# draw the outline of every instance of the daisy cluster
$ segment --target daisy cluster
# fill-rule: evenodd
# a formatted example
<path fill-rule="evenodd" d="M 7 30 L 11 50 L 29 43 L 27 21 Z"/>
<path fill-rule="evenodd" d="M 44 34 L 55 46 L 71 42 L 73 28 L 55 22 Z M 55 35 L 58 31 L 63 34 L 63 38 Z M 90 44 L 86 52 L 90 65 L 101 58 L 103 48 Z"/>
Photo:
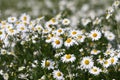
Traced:
<path fill-rule="evenodd" d="M 47 21 L 45 20 L 45 16 L 37 18 L 33 20 L 31 18 L 28 14 L 22 14 L 19 18 L 15 17 L 9 17 L 7 18 L 9 19 L 0 21 L 0 79 L 9 80 L 17 80 L 21 79 L 28 80 L 81 80 L 79 79 L 84 80 L 91 79 L 96 80 L 97 78 L 102 79 L 111 79 L 111 76 L 110 78 L 108 77 L 110 72 L 119 72 L 120 70 L 120 51 L 116 39 L 117 36 L 112 32 L 114 28 L 113 27 L 117 26 L 117 23 L 115 23 L 114 16 L 114 12 L 119 5 L 120 3 L 119 1 L 115 1 L 110 9 L 107 9 L 105 15 L 100 16 L 93 19 L 91 18 L 81 18 L 79 22 L 76 26 L 74 26 L 70 23 L 72 23 L 71 19 L 68 18 L 64 16 L 64 13 L 60 13 L 54 17 Z"/>

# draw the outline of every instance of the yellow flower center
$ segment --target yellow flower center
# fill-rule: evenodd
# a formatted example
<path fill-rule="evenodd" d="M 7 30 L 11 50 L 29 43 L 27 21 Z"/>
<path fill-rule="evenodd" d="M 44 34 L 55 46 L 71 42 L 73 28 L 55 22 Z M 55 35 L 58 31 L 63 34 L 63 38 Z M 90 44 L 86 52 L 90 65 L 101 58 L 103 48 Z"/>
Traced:
<path fill-rule="evenodd" d="M 53 17 L 51 20 L 54 24 L 56 21 Z"/>
<path fill-rule="evenodd" d="M 97 69 L 93 69 L 94 72 L 97 72 Z"/>
<path fill-rule="evenodd" d="M 67 23 L 69 21 L 65 20 L 64 23 Z"/>
<path fill-rule="evenodd" d="M 88 65 L 90 63 L 89 60 L 85 60 L 85 64 Z"/>
<path fill-rule="evenodd" d="M 58 40 L 55 41 L 56 44 L 60 44 L 60 41 Z"/>
<path fill-rule="evenodd" d="M 46 67 L 50 66 L 50 62 L 49 61 L 45 61 L 45 65 Z"/>
<path fill-rule="evenodd" d="M 68 43 L 70 43 L 72 41 L 71 38 L 69 38 L 65 41 Z"/>
<path fill-rule="evenodd" d="M 61 72 L 57 72 L 57 76 L 61 76 Z"/>
<path fill-rule="evenodd" d="M 97 34 L 95 33 L 94 32 L 93 37 L 97 37 Z"/>
<path fill-rule="evenodd" d="M 71 55 L 70 54 L 66 54 L 66 59 L 70 59 L 71 57 Z"/>
<path fill-rule="evenodd" d="M 14 33 L 14 30 L 12 29 L 8 30 L 12 33 Z"/>
<path fill-rule="evenodd" d="M 25 20 L 26 22 L 27 19 L 26 15 L 25 17 L 24 15 L 23 20 Z"/>
<path fill-rule="evenodd" d="M 96 54 L 97 50 L 96 49 L 93 50 Z"/>
<path fill-rule="evenodd" d="M 22 30 L 24 30 L 24 27 L 19 28 Z"/>
<path fill-rule="evenodd" d="M 11 20 L 14 20 L 14 18 L 11 18 Z"/>
<path fill-rule="evenodd" d="M 72 32 L 73 36 L 74 35 L 78 33 L 75 31 Z"/>
<path fill-rule="evenodd" d="M 105 61 L 104 64 L 108 64 L 108 61 Z"/>
<path fill-rule="evenodd" d="M 60 29 L 57 31 L 61 33 L 63 31 Z"/>
<path fill-rule="evenodd" d="M 2 35 L 2 31 L 0 31 L 0 35 Z"/>
<path fill-rule="evenodd" d="M 111 61 L 111 63 L 114 63 L 114 58 L 112 58 Z"/>
<path fill-rule="evenodd" d="M 78 39 L 81 39 L 82 37 L 83 36 L 78 36 Z"/>

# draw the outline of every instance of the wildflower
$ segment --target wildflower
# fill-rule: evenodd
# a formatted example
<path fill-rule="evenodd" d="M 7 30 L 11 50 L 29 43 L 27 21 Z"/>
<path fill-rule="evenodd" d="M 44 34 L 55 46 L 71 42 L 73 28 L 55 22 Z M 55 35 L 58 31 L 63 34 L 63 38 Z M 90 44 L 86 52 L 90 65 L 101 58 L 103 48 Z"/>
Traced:
<path fill-rule="evenodd" d="M 60 38 L 53 38 L 53 40 L 52 44 L 53 48 L 61 48 L 63 43 L 63 40 Z"/>
<path fill-rule="evenodd" d="M 62 72 L 58 70 L 54 70 L 53 73 L 53 77 L 57 80 L 63 80 L 64 79 L 63 74 Z"/>
<path fill-rule="evenodd" d="M 64 62 L 74 62 L 76 59 L 77 58 L 73 55 L 75 54 L 66 54 L 60 59 Z"/>
<path fill-rule="evenodd" d="M 67 39 L 64 43 L 65 46 L 69 48 L 69 47 L 74 45 L 76 43 L 74 39 L 70 38 L 67 38 Z"/>
<path fill-rule="evenodd" d="M 110 66 L 111 62 L 107 59 L 108 60 L 104 60 L 103 65 L 103 67 L 108 68 Z"/>
<path fill-rule="evenodd" d="M 91 54 L 96 55 L 100 53 L 100 50 L 94 49 L 91 51 Z"/>
<path fill-rule="evenodd" d="M 99 75 L 101 71 L 101 69 L 95 66 L 93 67 L 88 71 L 92 74 L 95 75 Z"/>
<path fill-rule="evenodd" d="M 93 25 L 99 24 L 101 21 L 101 19 L 97 18 L 93 21 Z"/>
<path fill-rule="evenodd" d="M 26 24 L 30 23 L 30 16 L 24 13 L 24 14 L 21 15 L 20 20 L 24 23 L 28 23 Z"/>
<path fill-rule="evenodd" d="M 85 69 L 89 69 L 93 67 L 94 63 L 91 57 L 83 57 L 82 61 L 81 62 L 81 67 Z"/>
<path fill-rule="evenodd" d="M 105 31 L 104 36 L 105 34 L 105 36 L 109 41 L 113 41 L 115 39 L 115 35 L 111 32 L 109 31 Z"/>
<path fill-rule="evenodd" d="M 116 57 L 110 57 L 109 60 L 112 65 L 116 65 L 117 61 L 118 63 L 118 58 Z"/>
<path fill-rule="evenodd" d="M 70 24 L 70 20 L 65 18 L 65 19 L 62 20 L 62 24 L 65 25 L 69 25 Z"/>
<path fill-rule="evenodd" d="M 81 34 L 82 35 L 77 35 L 76 39 L 75 37 L 76 41 L 80 42 L 84 42 L 84 41 L 86 37 L 87 36 L 85 36 Z"/>
<path fill-rule="evenodd" d="M 81 21 L 84 26 L 85 26 L 90 22 L 92 21 L 88 18 L 89 19 L 82 18 Z"/>
<path fill-rule="evenodd" d="M 8 17 L 8 22 L 13 23 L 15 23 L 17 20 L 17 18 L 15 17 Z"/>
<path fill-rule="evenodd" d="M 102 36 L 100 31 L 96 30 L 93 30 L 91 31 L 89 37 L 90 35 L 90 39 L 91 37 L 93 41 L 95 40 L 99 40 L 101 37 Z"/>
<path fill-rule="evenodd" d="M 56 30 L 56 35 L 59 35 L 64 34 L 64 29 L 60 28 Z"/>
<path fill-rule="evenodd" d="M 48 70 L 53 69 L 54 69 L 54 62 L 51 60 L 42 60 L 42 63 L 41 64 L 43 68 L 47 68 Z"/>
<path fill-rule="evenodd" d="M 8 73 L 4 73 L 3 76 L 4 80 L 8 80 L 9 78 L 9 77 Z"/>

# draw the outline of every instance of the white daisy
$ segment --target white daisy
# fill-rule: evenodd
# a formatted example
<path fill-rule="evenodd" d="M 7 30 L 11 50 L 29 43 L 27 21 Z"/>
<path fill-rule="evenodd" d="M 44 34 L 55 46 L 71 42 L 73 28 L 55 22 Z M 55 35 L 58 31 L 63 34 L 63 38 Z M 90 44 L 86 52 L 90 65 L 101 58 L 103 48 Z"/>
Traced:
<path fill-rule="evenodd" d="M 9 35 L 15 35 L 17 33 L 15 29 L 9 29 L 6 31 L 8 34 Z"/>
<path fill-rule="evenodd" d="M 102 36 L 100 31 L 96 30 L 93 30 L 91 31 L 89 37 L 90 35 L 90 39 L 91 37 L 93 41 L 95 40 L 99 40 L 101 37 Z"/>
<path fill-rule="evenodd" d="M 48 36 L 45 41 L 47 42 L 45 43 L 49 43 L 53 41 L 53 38 Z"/>
<path fill-rule="evenodd" d="M 66 38 L 68 39 L 64 42 L 64 44 L 68 49 L 70 46 L 74 46 L 72 45 L 77 44 L 74 39 L 70 38 Z"/>
<path fill-rule="evenodd" d="M 86 37 L 87 36 L 81 35 L 77 35 L 76 40 L 76 41 L 80 42 L 84 42 L 84 41 Z"/>
<path fill-rule="evenodd" d="M 53 48 L 61 48 L 63 43 L 63 40 L 60 38 L 53 38 L 53 40 L 52 44 Z"/>
<path fill-rule="evenodd" d="M 28 24 L 30 21 L 30 16 L 24 13 L 24 14 L 21 15 L 20 20 L 23 22 Z"/>
<path fill-rule="evenodd" d="M 116 65 L 118 61 L 118 58 L 116 57 L 110 57 L 109 60 L 112 65 Z"/>
<path fill-rule="evenodd" d="M 92 74 L 95 75 L 99 75 L 101 71 L 101 69 L 95 66 L 93 67 L 88 71 Z"/>
<path fill-rule="evenodd" d="M 58 20 L 54 18 L 53 18 L 48 22 L 53 25 L 57 25 L 58 24 Z"/>
<path fill-rule="evenodd" d="M 22 32 L 26 32 L 27 30 L 26 26 L 24 24 L 21 24 L 17 25 L 17 31 Z"/>
<path fill-rule="evenodd" d="M 44 29 L 43 28 L 40 24 L 38 25 L 35 26 L 35 27 L 38 32 L 39 32 Z"/>
<path fill-rule="evenodd" d="M 55 63 L 51 60 L 42 60 L 42 63 L 41 64 L 43 68 L 47 68 L 48 70 L 53 69 L 54 69 L 54 65 Z"/>
<path fill-rule="evenodd" d="M 63 74 L 62 72 L 58 70 L 54 70 L 53 73 L 53 77 L 57 80 L 63 80 L 64 79 Z"/>
<path fill-rule="evenodd" d="M 113 4 L 114 7 L 118 7 L 120 5 L 120 1 L 118 0 L 116 0 Z"/>
<path fill-rule="evenodd" d="M 68 19 L 63 19 L 62 22 L 63 25 L 69 25 L 70 24 L 70 20 Z"/>
<path fill-rule="evenodd" d="M 104 60 L 103 65 L 103 67 L 108 68 L 110 66 L 111 62 L 107 59 L 108 60 Z"/>
<path fill-rule="evenodd" d="M 113 41 L 115 39 L 115 35 L 111 32 L 109 31 L 105 31 L 104 36 L 105 34 L 105 36 L 109 41 Z"/>
<path fill-rule="evenodd" d="M 85 69 L 89 69 L 93 67 L 94 63 L 91 57 L 83 57 L 82 61 L 81 62 L 81 67 Z"/>
<path fill-rule="evenodd" d="M 81 21 L 84 26 L 85 26 L 90 22 L 92 21 L 88 18 L 89 19 L 82 18 Z"/>
<path fill-rule="evenodd" d="M 100 53 L 100 50 L 94 49 L 91 51 L 91 54 L 96 55 Z"/>
<path fill-rule="evenodd" d="M 96 18 L 93 22 L 93 25 L 99 24 L 101 21 L 101 19 L 100 18 Z"/>
<path fill-rule="evenodd" d="M 75 37 L 79 34 L 82 34 L 82 32 L 77 30 L 72 30 L 71 29 L 70 34 L 71 37 Z"/>
<path fill-rule="evenodd" d="M 75 58 L 74 54 L 66 54 L 61 58 L 62 62 L 74 62 L 76 60 L 76 56 Z"/>
<path fill-rule="evenodd" d="M 106 56 L 114 56 L 114 49 L 110 48 L 111 49 L 108 48 L 104 54 Z"/>
<path fill-rule="evenodd" d="M 1 40 L 5 39 L 6 35 L 4 29 L 0 29 L 0 40 Z"/>
<path fill-rule="evenodd" d="M 15 17 L 8 17 L 8 22 L 13 23 L 17 21 L 17 18 Z"/>
<path fill-rule="evenodd" d="M 64 33 L 64 29 L 60 28 L 56 30 L 56 35 L 60 35 Z"/>

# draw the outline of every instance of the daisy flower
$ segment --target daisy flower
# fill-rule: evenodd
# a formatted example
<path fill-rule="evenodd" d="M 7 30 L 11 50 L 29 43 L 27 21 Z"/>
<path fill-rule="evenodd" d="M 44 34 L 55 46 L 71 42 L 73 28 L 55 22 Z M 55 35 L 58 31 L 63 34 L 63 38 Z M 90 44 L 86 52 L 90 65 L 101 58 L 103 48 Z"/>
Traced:
<path fill-rule="evenodd" d="M 66 54 L 60 59 L 64 62 L 74 62 L 76 59 L 77 58 L 73 55 L 75 54 Z"/>
<path fill-rule="evenodd" d="M 109 49 L 108 48 L 104 54 L 106 56 L 111 55 L 109 56 L 114 56 L 114 49 L 110 49 L 112 48 Z"/>
<path fill-rule="evenodd" d="M 82 18 L 81 21 L 84 26 L 85 26 L 90 22 L 92 21 L 88 18 L 89 19 Z"/>
<path fill-rule="evenodd" d="M 64 43 L 65 46 L 69 48 L 69 47 L 75 45 L 73 44 L 77 44 L 74 39 L 70 38 L 67 38 L 67 39 Z"/>
<path fill-rule="evenodd" d="M 24 24 L 20 24 L 18 25 L 17 26 L 17 31 L 26 32 L 27 30 L 26 26 Z"/>
<path fill-rule="evenodd" d="M 54 62 L 51 60 L 42 60 L 42 63 L 41 64 L 43 68 L 47 68 L 48 70 L 53 69 L 54 69 Z"/>
<path fill-rule="evenodd" d="M 70 20 L 68 19 L 63 19 L 62 22 L 63 25 L 69 25 L 70 24 Z"/>
<path fill-rule="evenodd" d="M 38 32 L 44 29 L 43 28 L 40 24 L 38 25 L 35 26 L 35 27 Z"/>
<path fill-rule="evenodd" d="M 7 35 L 15 35 L 17 33 L 16 30 L 12 29 L 8 29 L 6 32 L 9 34 Z"/>
<path fill-rule="evenodd" d="M 108 68 L 110 66 L 111 62 L 107 59 L 108 60 L 104 60 L 103 65 L 103 67 Z"/>
<path fill-rule="evenodd" d="M 93 41 L 95 40 L 99 40 L 101 37 L 102 36 L 100 31 L 96 30 L 93 30 L 91 31 L 89 37 L 90 35 L 90 39 L 91 37 Z"/>
<path fill-rule="evenodd" d="M 53 41 L 53 38 L 48 36 L 45 41 L 47 42 L 45 43 L 49 43 Z"/>
<path fill-rule="evenodd" d="M 109 31 L 105 31 L 104 36 L 105 34 L 105 36 L 109 41 L 113 41 L 115 39 L 115 35 L 111 32 Z"/>
<path fill-rule="evenodd" d="M 52 44 L 53 48 L 61 48 L 63 43 L 63 40 L 60 38 L 53 38 L 53 40 Z"/>
<path fill-rule="evenodd" d="M 83 35 L 77 35 L 76 39 L 75 37 L 76 41 L 80 42 L 84 42 L 84 41 L 86 37 Z"/>
<path fill-rule="evenodd" d="M 99 75 L 101 71 L 101 69 L 95 66 L 93 67 L 88 71 L 92 74 L 95 75 Z"/>
<path fill-rule="evenodd" d="M 91 55 L 92 54 L 96 55 L 100 53 L 100 50 L 94 49 L 91 51 Z"/>
<path fill-rule="evenodd" d="M 113 4 L 114 7 L 118 7 L 120 5 L 120 1 L 118 0 L 116 0 Z"/>
<path fill-rule="evenodd" d="M 56 30 L 56 35 L 60 35 L 64 33 L 64 29 L 60 28 Z"/>
<path fill-rule="evenodd" d="M 0 29 L 0 40 L 3 40 L 6 36 L 4 29 Z"/>
<path fill-rule="evenodd" d="M 54 18 L 53 18 L 48 22 L 53 25 L 57 25 L 58 24 L 58 20 Z"/>
<path fill-rule="evenodd" d="M 57 80 L 63 80 L 64 79 L 63 74 L 62 72 L 58 70 L 54 70 L 53 73 L 53 77 Z"/>
<path fill-rule="evenodd" d="M 72 37 L 76 37 L 78 34 L 82 34 L 83 33 L 77 30 L 71 30 L 70 33 L 71 38 Z"/>
<path fill-rule="evenodd" d="M 15 17 L 8 17 L 8 22 L 13 23 L 17 21 L 17 18 Z"/>
<path fill-rule="evenodd" d="M 109 60 L 112 65 L 116 65 L 117 61 L 118 63 L 118 58 L 116 57 L 110 57 Z"/>
<path fill-rule="evenodd" d="M 89 68 L 93 67 L 94 63 L 91 57 L 83 57 L 82 61 L 81 62 L 81 67 L 85 69 L 91 69 Z"/>
<path fill-rule="evenodd" d="M 99 24 L 101 21 L 101 19 L 100 18 L 96 18 L 93 22 L 93 25 Z"/>
<path fill-rule="evenodd" d="M 30 16 L 24 13 L 24 14 L 21 15 L 20 20 L 25 23 L 29 23 L 30 21 Z"/>

